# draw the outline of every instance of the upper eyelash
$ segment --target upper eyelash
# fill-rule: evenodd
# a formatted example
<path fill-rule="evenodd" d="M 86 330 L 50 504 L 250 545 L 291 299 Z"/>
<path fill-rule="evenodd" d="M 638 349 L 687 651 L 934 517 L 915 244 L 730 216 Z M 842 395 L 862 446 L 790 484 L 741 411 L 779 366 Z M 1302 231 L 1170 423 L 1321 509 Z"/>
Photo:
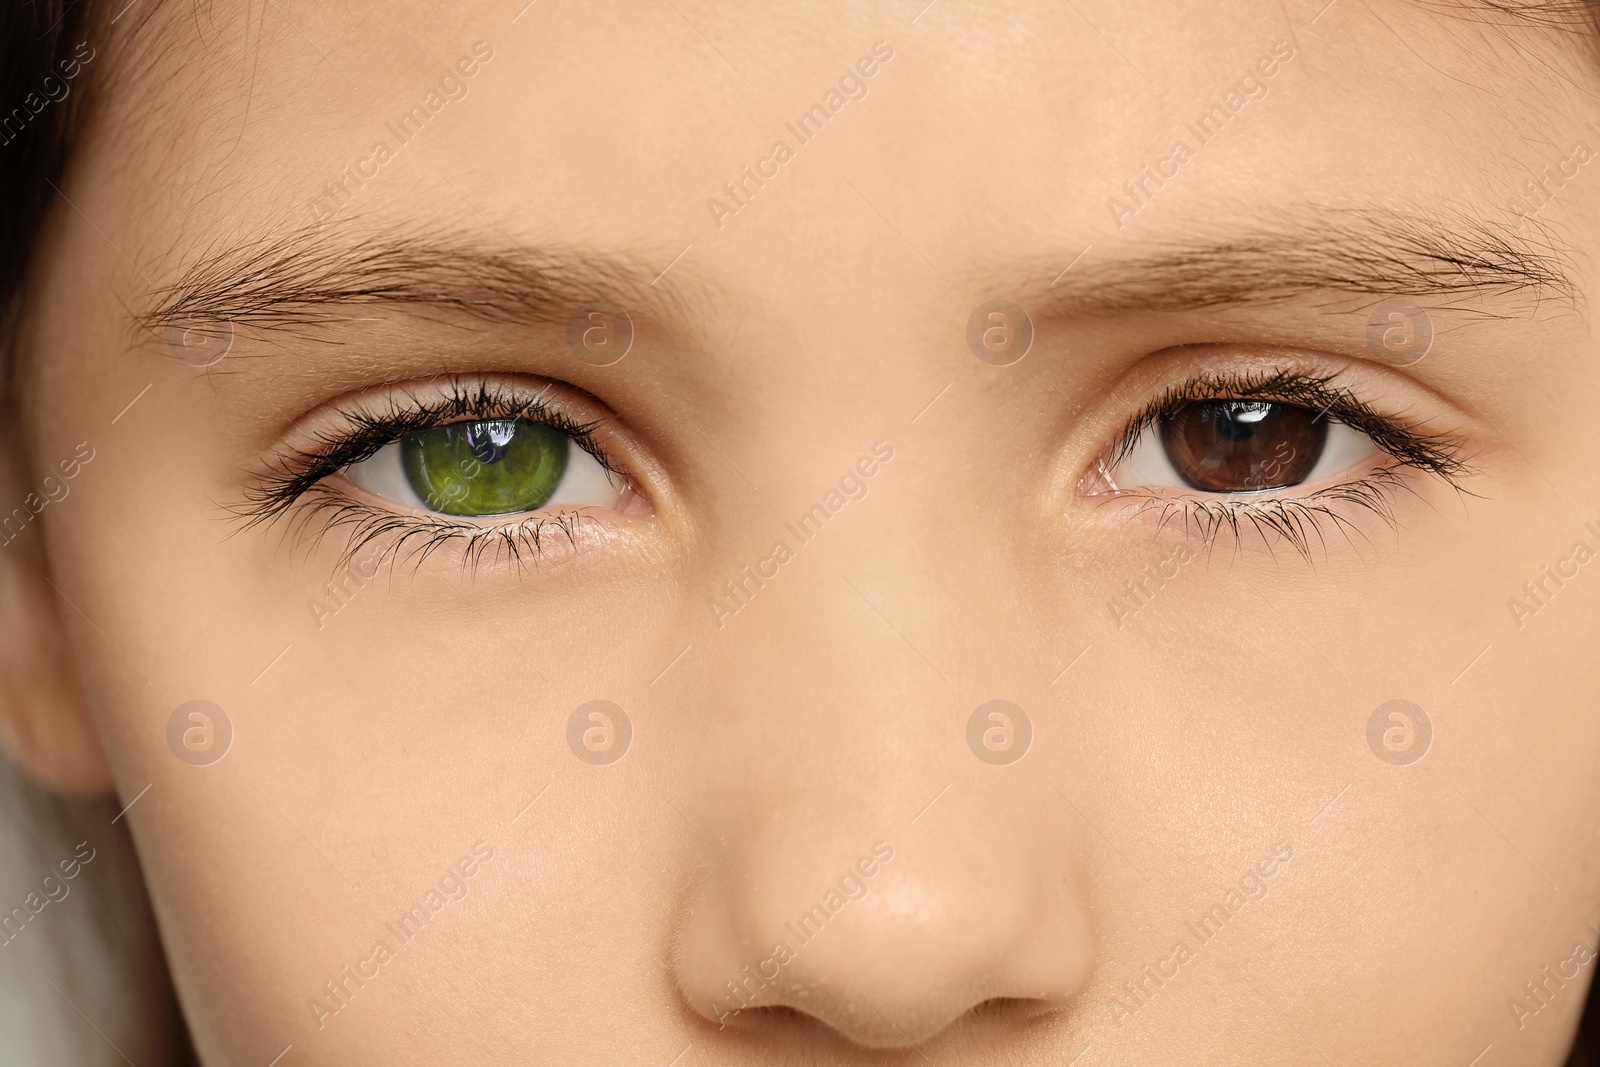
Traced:
<path fill-rule="evenodd" d="M 272 456 L 239 510 L 249 527 L 279 517 L 329 476 L 369 457 L 404 435 L 465 418 L 524 418 L 559 430 L 592 455 L 611 474 L 619 472 L 593 438 L 600 421 L 580 422 L 543 400 L 548 389 L 529 400 L 513 389 L 481 382 L 471 388 L 452 378 L 447 396 L 424 401 L 412 396 L 408 406 L 391 396 L 387 411 L 340 410 L 352 430 L 341 433 L 318 432 L 313 448 L 291 447 Z M 1256 399 L 1310 406 L 1367 435 L 1401 465 L 1436 473 L 1455 486 L 1474 470 L 1460 457 L 1461 445 L 1453 436 L 1422 431 L 1382 413 L 1335 383 L 1336 375 L 1316 376 L 1276 370 L 1227 374 L 1208 372 L 1171 388 L 1152 400 L 1129 422 L 1102 462 L 1112 469 L 1134 449 L 1144 431 L 1192 402 L 1227 399 Z M 1331 517 L 1348 535 L 1348 524 L 1329 505 L 1334 499 L 1357 503 L 1393 521 L 1385 491 L 1406 488 L 1393 466 L 1376 473 L 1382 484 L 1354 482 L 1324 489 L 1302 500 L 1192 500 L 1184 509 L 1184 527 L 1193 521 L 1207 543 L 1225 526 L 1238 538 L 1240 518 L 1290 541 L 1302 555 L 1309 555 L 1309 532 L 1321 533 L 1318 521 Z M 403 530 L 391 553 L 419 532 L 428 535 L 418 562 L 446 540 L 466 535 L 469 539 L 468 561 L 497 544 L 519 558 L 518 539 L 528 535 L 537 555 L 541 530 L 552 521 L 570 541 L 578 515 L 539 519 L 530 532 L 526 520 L 502 530 L 376 513 L 369 506 L 341 498 L 322 502 L 336 509 L 335 525 L 354 524 L 358 529 L 344 555 L 352 559 L 361 547 L 385 532 Z M 1180 502 L 1168 499 L 1163 506 L 1162 526 Z"/>
<path fill-rule="evenodd" d="M 497 384 L 479 383 L 470 387 L 452 377 L 446 396 L 424 399 L 409 395 L 409 404 L 390 396 L 387 410 L 339 409 L 348 428 L 336 431 L 319 431 L 311 448 L 291 447 L 272 455 L 245 494 L 245 504 L 239 511 L 247 528 L 277 518 L 329 476 L 376 454 L 380 449 L 406 435 L 463 419 L 521 418 L 556 429 L 590 454 L 611 475 L 621 474 L 596 442 L 594 432 L 601 421 L 580 422 L 544 399 L 549 387 L 530 399 L 521 391 Z"/>
<path fill-rule="evenodd" d="M 1404 465 L 1439 475 L 1455 486 L 1474 471 L 1461 457 L 1462 445 L 1457 437 L 1409 426 L 1398 418 L 1384 414 L 1336 382 L 1337 375 L 1314 376 L 1279 369 L 1228 374 L 1208 372 L 1169 389 L 1146 405 L 1123 431 L 1102 462 L 1111 470 L 1131 453 L 1145 430 L 1194 402 L 1229 399 L 1274 401 L 1312 408 L 1369 436 L 1377 446 Z"/>

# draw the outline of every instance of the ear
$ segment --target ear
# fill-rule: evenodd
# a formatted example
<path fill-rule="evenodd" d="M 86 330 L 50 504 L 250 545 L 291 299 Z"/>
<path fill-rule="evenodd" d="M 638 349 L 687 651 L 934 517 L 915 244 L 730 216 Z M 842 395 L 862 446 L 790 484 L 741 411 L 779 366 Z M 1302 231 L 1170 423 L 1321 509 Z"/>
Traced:
<path fill-rule="evenodd" d="M 83 795 L 107 792 L 113 787 L 111 772 L 89 711 L 85 691 L 74 661 L 62 613 L 68 606 L 51 584 L 44 548 L 43 515 L 35 515 L 28 506 L 29 488 L 19 474 L 15 451 L 0 437 L 0 577 L 0 744 L 27 775 L 43 786 L 61 792 Z"/>

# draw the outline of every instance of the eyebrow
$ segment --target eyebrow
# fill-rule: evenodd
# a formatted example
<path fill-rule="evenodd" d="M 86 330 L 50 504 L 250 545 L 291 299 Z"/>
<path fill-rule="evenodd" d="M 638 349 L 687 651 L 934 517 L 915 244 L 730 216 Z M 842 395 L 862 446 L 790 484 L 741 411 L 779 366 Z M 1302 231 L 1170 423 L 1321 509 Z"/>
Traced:
<path fill-rule="evenodd" d="M 234 325 L 270 329 L 328 325 L 350 321 L 359 307 L 410 307 L 458 313 L 495 323 L 554 325 L 568 322 L 574 313 L 608 302 L 635 313 L 676 309 L 679 301 L 639 260 L 625 256 L 525 248 L 503 239 L 428 231 L 386 231 L 358 237 L 310 228 L 293 233 L 217 249 L 196 257 L 175 282 L 147 293 L 148 309 L 135 315 L 136 323 L 153 332 Z"/>
<path fill-rule="evenodd" d="M 1497 312 L 1483 298 L 1524 297 L 1535 305 L 1554 299 L 1575 307 L 1581 297 L 1570 255 L 1536 222 L 1524 235 L 1508 225 L 1359 209 L 1306 209 L 1280 227 L 1256 226 L 1174 240 L 1141 242 L 1130 252 L 1094 252 L 1109 242 L 1093 243 L 1047 285 L 1038 281 L 1046 272 L 1036 269 L 1016 288 L 1033 313 L 1047 317 L 1076 318 L 1132 313 L 1213 310 L 1343 296 L 1429 300 L 1433 306 L 1477 297 L 1466 310 L 1490 317 L 1511 317 L 1510 308 Z M 529 249 L 468 234 L 387 231 L 351 240 L 331 231 L 310 230 L 222 249 L 197 257 L 176 282 L 151 292 L 152 308 L 135 318 L 146 329 L 207 329 L 225 324 L 270 329 L 349 322 L 358 306 L 412 307 L 458 313 L 503 324 L 557 325 L 601 301 L 635 313 L 684 314 L 683 297 L 632 257 Z"/>
<path fill-rule="evenodd" d="M 1522 24 L 1544 29 L 1551 29 L 1582 38 L 1592 46 L 1596 35 L 1600 33 L 1600 12 L 1591 0 L 1433 0 L 1428 6 L 1444 14 L 1492 25 Z"/>
<path fill-rule="evenodd" d="M 1129 253 L 1119 253 L 1105 241 L 1093 243 L 1049 283 L 1026 286 L 1040 314 L 1068 318 L 1135 312 L 1174 312 L 1268 305 L 1296 300 L 1340 297 L 1413 298 L 1493 317 L 1511 317 L 1512 308 L 1496 309 L 1484 300 L 1520 297 L 1535 305 L 1551 299 L 1576 307 L 1581 293 L 1571 255 L 1537 222 L 1523 235 L 1515 227 L 1468 219 L 1453 220 L 1359 209 L 1305 209 L 1298 224 L 1282 215 L 1282 226 L 1247 227 L 1214 236 L 1139 243 Z"/>

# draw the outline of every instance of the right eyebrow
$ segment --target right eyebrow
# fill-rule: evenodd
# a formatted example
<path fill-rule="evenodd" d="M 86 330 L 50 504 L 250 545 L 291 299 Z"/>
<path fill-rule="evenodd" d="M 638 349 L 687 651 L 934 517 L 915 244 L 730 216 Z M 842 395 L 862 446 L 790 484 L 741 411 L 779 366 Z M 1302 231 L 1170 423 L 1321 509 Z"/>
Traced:
<path fill-rule="evenodd" d="M 527 249 L 490 236 L 388 231 L 348 240 L 341 232 L 308 230 L 229 247 L 199 257 L 176 281 L 149 294 L 153 306 L 135 317 L 139 325 L 156 332 L 171 328 L 202 330 L 227 324 L 272 328 L 325 325 L 350 320 L 353 306 L 410 306 L 465 314 L 492 322 L 550 326 L 567 322 L 574 313 L 606 301 L 630 312 L 683 312 L 680 304 L 639 261 L 624 256 Z"/>

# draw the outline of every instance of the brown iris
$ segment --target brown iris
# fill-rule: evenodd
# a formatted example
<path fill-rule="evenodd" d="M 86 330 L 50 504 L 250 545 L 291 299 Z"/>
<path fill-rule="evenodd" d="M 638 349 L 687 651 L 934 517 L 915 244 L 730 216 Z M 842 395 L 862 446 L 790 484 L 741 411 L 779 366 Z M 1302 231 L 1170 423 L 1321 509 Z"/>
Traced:
<path fill-rule="evenodd" d="M 1189 403 L 1160 422 L 1161 441 L 1172 466 L 1189 487 L 1210 492 L 1247 492 L 1299 485 L 1316 465 L 1328 438 L 1328 421 L 1322 413 L 1300 406 L 1252 400 L 1217 400 Z"/>

